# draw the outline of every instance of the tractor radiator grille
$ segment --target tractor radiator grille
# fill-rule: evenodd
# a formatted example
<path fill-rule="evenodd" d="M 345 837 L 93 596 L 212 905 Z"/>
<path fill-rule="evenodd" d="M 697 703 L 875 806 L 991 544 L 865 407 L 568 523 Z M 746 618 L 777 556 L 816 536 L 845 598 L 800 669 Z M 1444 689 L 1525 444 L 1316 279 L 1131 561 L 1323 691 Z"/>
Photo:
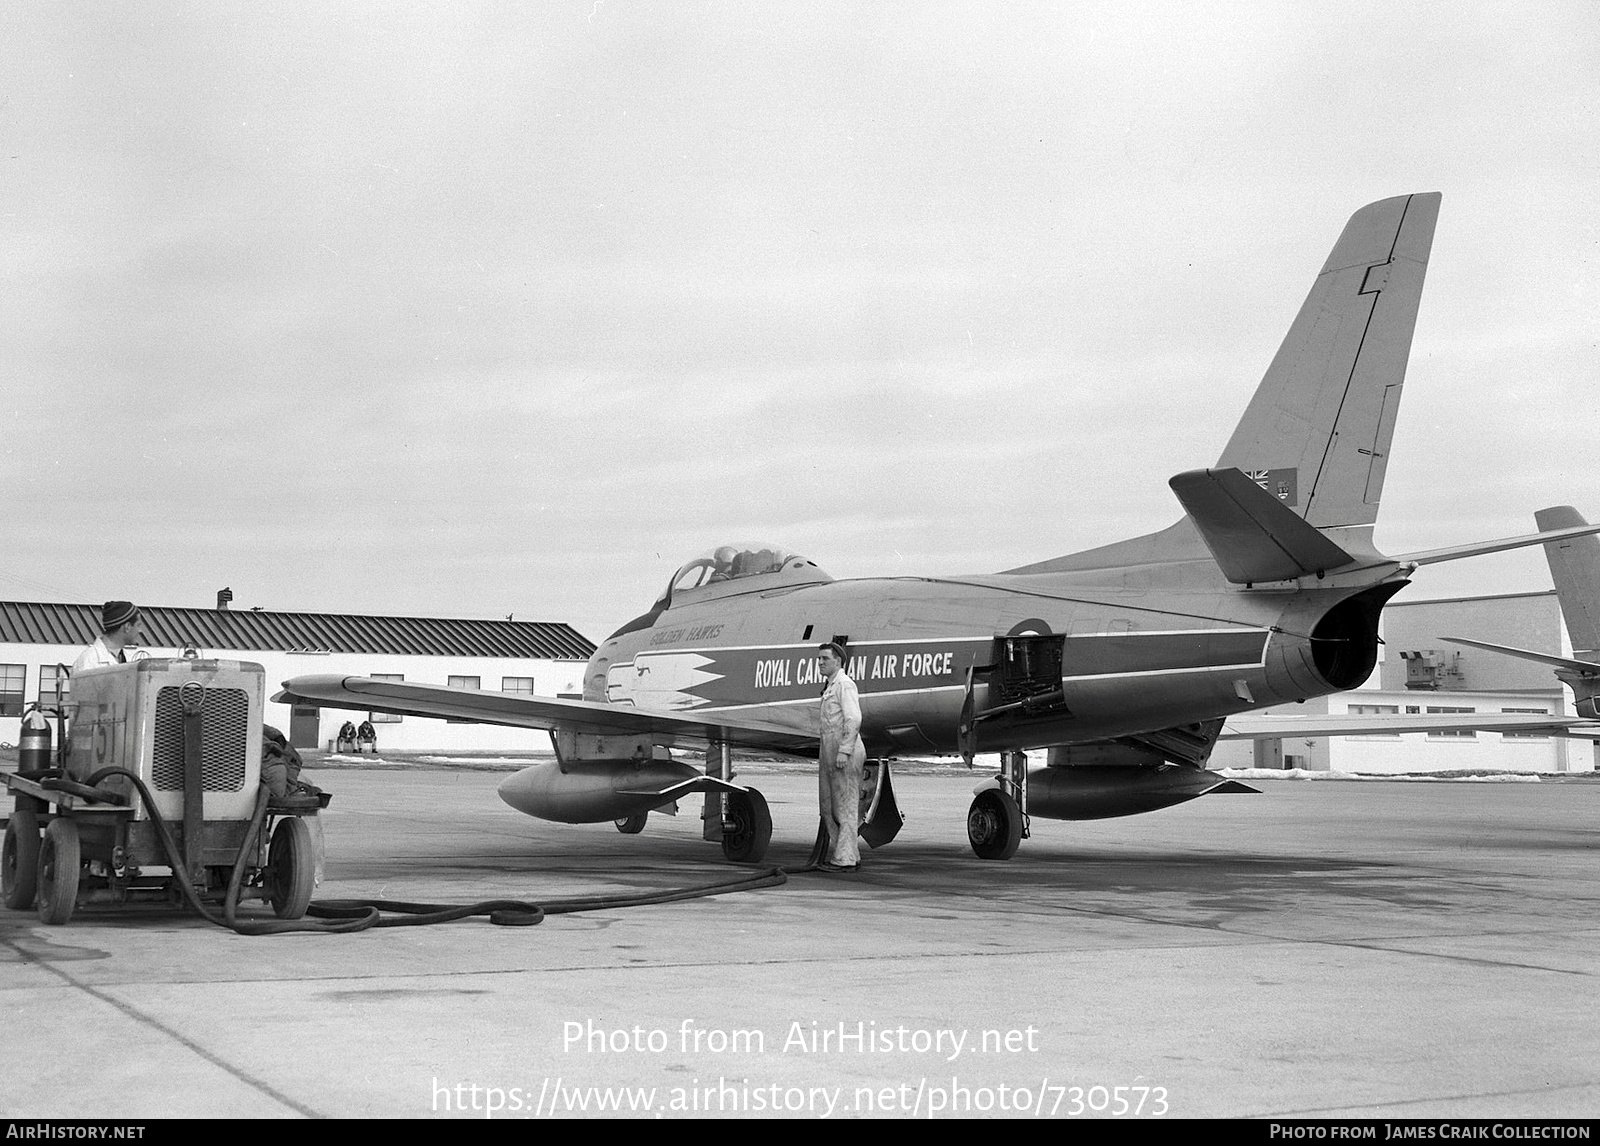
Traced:
<path fill-rule="evenodd" d="M 203 790 L 211 792 L 237 792 L 243 789 L 248 758 L 248 736 L 249 701 L 247 691 L 231 688 L 211 688 L 206 690 L 201 705 L 201 766 Z M 181 791 L 183 787 L 184 765 L 183 712 L 179 686 L 166 686 L 159 689 L 156 704 L 152 773 L 154 789 L 160 791 Z"/>

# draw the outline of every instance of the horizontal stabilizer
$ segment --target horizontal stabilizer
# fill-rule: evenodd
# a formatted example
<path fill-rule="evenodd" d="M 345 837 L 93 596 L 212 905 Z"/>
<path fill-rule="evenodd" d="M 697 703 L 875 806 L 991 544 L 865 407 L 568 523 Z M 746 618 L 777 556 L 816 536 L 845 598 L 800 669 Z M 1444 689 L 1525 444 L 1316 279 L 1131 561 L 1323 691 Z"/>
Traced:
<path fill-rule="evenodd" d="M 1324 572 L 1352 563 L 1352 557 L 1268 491 L 1237 468 L 1188 471 L 1170 479 L 1169 484 L 1194 523 L 1228 581 L 1239 584 L 1288 580 Z"/>
<path fill-rule="evenodd" d="M 1564 657 L 1464 638 L 1440 637 L 1444 641 L 1478 648 L 1536 662 L 1582 675 L 1600 675 L 1600 663 Z"/>

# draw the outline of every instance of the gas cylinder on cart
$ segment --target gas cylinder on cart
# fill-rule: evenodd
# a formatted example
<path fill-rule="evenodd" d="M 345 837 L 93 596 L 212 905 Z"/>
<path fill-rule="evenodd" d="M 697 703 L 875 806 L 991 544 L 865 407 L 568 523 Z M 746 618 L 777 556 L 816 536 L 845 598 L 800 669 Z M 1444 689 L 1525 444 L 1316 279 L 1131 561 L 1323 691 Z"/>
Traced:
<path fill-rule="evenodd" d="M 52 734 L 48 719 L 36 704 L 23 718 L 19 741 L 18 768 L 20 772 L 42 771 L 51 767 Z"/>

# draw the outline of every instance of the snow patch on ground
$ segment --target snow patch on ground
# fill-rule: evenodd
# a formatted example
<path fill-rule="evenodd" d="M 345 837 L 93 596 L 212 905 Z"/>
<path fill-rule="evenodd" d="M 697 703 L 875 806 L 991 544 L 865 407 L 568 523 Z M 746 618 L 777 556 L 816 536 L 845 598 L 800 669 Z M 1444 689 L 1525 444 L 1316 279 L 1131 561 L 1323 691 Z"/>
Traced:
<path fill-rule="evenodd" d="M 1271 769 L 1240 768 L 1218 770 L 1218 774 L 1235 780 L 1375 781 L 1434 782 L 1536 783 L 1540 781 L 1540 774 L 1499 772 L 1489 773 L 1465 773 L 1461 772 L 1388 774 L 1343 772 L 1339 771 L 1315 771 L 1303 769 Z"/>

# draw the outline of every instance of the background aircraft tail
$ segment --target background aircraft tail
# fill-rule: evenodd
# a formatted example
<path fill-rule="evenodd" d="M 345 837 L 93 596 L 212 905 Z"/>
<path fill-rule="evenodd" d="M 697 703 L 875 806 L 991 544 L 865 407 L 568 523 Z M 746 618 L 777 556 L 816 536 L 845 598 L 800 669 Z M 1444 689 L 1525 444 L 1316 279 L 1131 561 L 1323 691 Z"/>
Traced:
<path fill-rule="evenodd" d="M 1592 535 L 1546 543 L 1544 548 L 1575 656 L 1588 661 L 1600 660 L 1600 539 Z M 1573 527 L 1589 524 L 1571 505 L 1540 510 L 1535 514 L 1540 531 Z"/>
<path fill-rule="evenodd" d="M 1441 197 L 1438 193 L 1419 193 L 1375 202 L 1355 212 L 1346 225 L 1215 468 L 1237 467 L 1318 529 L 1373 525 L 1376 519 L 1402 386 Z"/>
<path fill-rule="evenodd" d="M 1576 713 L 1590 720 L 1600 719 L 1600 539 L 1591 534 L 1546 542 L 1544 548 L 1574 654 L 1571 658 L 1464 638 L 1442 637 L 1448 642 L 1476 647 L 1547 665 L 1573 690 Z M 1536 520 L 1541 531 L 1584 527 L 1589 523 L 1571 506 L 1559 506 L 1537 511 Z"/>

